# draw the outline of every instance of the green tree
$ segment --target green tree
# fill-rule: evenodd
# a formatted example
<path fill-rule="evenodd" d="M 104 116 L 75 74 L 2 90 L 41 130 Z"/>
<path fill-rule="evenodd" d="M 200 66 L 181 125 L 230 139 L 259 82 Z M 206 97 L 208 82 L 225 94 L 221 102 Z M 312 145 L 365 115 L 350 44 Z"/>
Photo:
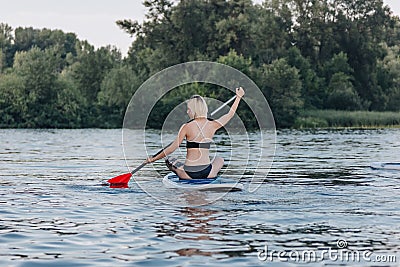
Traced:
<path fill-rule="evenodd" d="M 329 82 L 334 74 L 337 73 L 341 72 L 345 74 L 346 75 L 351 76 L 355 73 L 354 72 L 353 68 L 349 65 L 347 53 L 341 52 L 340 53 L 333 55 L 333 57 L 328 61 L 324 64 L 323 69 L 325 79 Z"/>
<path fill-rule="evenodd" d="M 53 127 L 72 128 L 86 127 L 85 123 L 92 118 L 88 118 L 86 112 L 87 108 L 87 104 L 72 76 L 71 72 L 65 71 L 58 76 L 57 83 L 57 97 L 55 105 L 55 110 L 57 111 L 54 116 L 53 121 L 54 122 Z"/>
<path fill-rule="evenodd" d="M 328 3 L 333 1 L 323 0 L 319 1 L 313 0 L 284 0 L 279 2 L 284 2 L 291 6 L 292 20 L 295 22 L 291 30 L 293 31 L 292 36 L 292 44 L 297 46 L 305 57 L 311 59 L 312 63 L 319 67 L 325 60 L 331 56 L 332 52 L 336 45 L 334 39 L 332 38 L 334 34 L 334 29 L 331 28 L 334 21 L 334 17 Z"/>
<path fill-rule="evenodd" d="M 318 77 L 316 73 L 312 67 L 310 61 L 306 58 L 302 56 L 300 51 L 297 47 L 293 46 L 288 50 L 287 55 L 287 61 L 289 65 L 298 69 L 300 78 L 302 85 L 301 95 L 304 100 L 304 109 L 311 109 L 316 108 L 320 109 L 323 108 L 323 100 L 324 102 L 326 92 L 322 87 L 322 79 Z"/>
<path fill-rule="evenodd" d="M 274 60 L 270 65 L 264 66 L 266 84 L 268 84 L 267 92 L 268 100 L 270 104 L 278 127 L 291 127 L 303 106 L 304 101 L 301 97 L 301 82 L 299 72 L 296 68 L 289 65 L 285 59 Z"/>
<path fill-rule="evenodd" d="M 25 28 L 19 27 L 15 29 L 14 46 L 16 51 L 27 51 L 34 47 L 35 43 L 35 37 L 37 34 L 38 30 L 31 27 Z"/>
<path fill-rule="evenodd" d="M 169 64 L 156 70 L 158 71 L 166 67 L 180 62 L 181 55 L 176 48 L 177 45 L 182 45 L 182 41 L 176 40 L 181 36 L 175 27 L 171 17 L 172 13 L 172 1 L 166 0 L 145 0 L 143 3 L 146 8 L 148 8 L 148 12 L 146 15 L 146 19 L 141 25 L 139 22 L 128 19 L 116 21 L 117 25 L 132 36 L 136 36 L 136 39 L 129 53 L 130 57 L 136 57 L 136 53 L 138 53 L 142 50 L 147 50 L 146 53 L 151 53 L 153 57 L 163 56 L 160 60 L 153 61 L 153 64 L 160 66 L 160 61 Z M 150 69 L 155 69 L 151 65 L 146 67 Z M 135 62 L 136 58 L 129 60 Z"/>
<path fill-rule="evenodd" d="M 379 109 L 384 105 L 385 97 L 382 97 L 382 89 L 377 85 L 376 72 L 377 60 L 383 53 L 381 42 L 384 42 L 388 31 L 387 29 L 392 27 L 392 20 L 390 16 L 390 9 L 380 0 L 354 1 L 353 0 L 340 0 L 330 4 L 335 13 L 335 38 L 337 43 L 343 52 L 347 54 L 349 59 L 349 65 L 354 69 L 354 86 L 363 101 L 365 108 L 372 109 Z"/>
<path fill-rule="evenodd" d="M 385 41 L 388 46 L 391 47 L 398 45 L 400 45 L 400 19 L 398 16 L 394 16 L 392 12 L 391 14 L 391 18 L 390 23 L 386 29 L 386 36 L 387 36 Z"/>
<path fill-rule="evenodd" d="M 53 111 L 53 105 L 55 101 L 57 93 L 55 89 L 57 74 L 57 68 L 56 59 L 49 50 L 43 51 L 36 47 L 35 47 L 27 52 L 20 52 L 16 54 L 14 65 L 15 72 L 23 79 L 25 92 L 27 99 L 28 112 L 24 114 L 24 118 L 29 126 L 44 127 L 51 127 L 51 118 Z"/>
<path fill-rule="evenodd" d="M 120 27 L 136 38 L 131 50 L 130 56 L 135 57 L 139 50 L 148 49 L 157 55 L 161 55 L 162 59 L 153 62 L 159 65 L 161 61 L 165 64 L 161 68 L 191 60 L 202 59 L 215 60 L 221 55 L 225 55 L 232 49 L 245 56 L 252 54 L 254 45 L 254 36 L 251 25 L 256 17 L 253 13 L 256 9 L 250 0 L 222 1 L 200 1 L 196 0 L 180 1 L 174 6 L 171 1 L 157 0 L 143 2 L 149 11 L 146 16 L 147 20 L 142 23 L 130 20 L 121 20 L 116 22 Z"/>
<path fill-rule="evenodd" d="M 0 73 L 4 72 L 3 71 L 4 66 L 5 68 L 5 53 L 3 53 L 3 51 L 0 47 Z"/>
<path fill-rule="evenodd" d="M 68 53 L 72 53 L 76 56 L 76 48 L 77 38 L 76 34 L 72 33 L 65 33 L 61 30 L 39 29 L 35 29 L 31 27 L 23 28 L 24 27 L 19 27 L 15 29 L 15 33 L 14 44 L 16 51 L 27 51 L 34 47 L 38 47 L 43 50 L 50 47 L 55 46 L 62 47 L 63 51 L 63 55 Z"/>
<path fill-rule="evenodd" d="M 96 50 L 92 45 L 85 41 L 78 43 L 77 56 L 73 64 L 66 69 L 66 71 L 72 78 L 82 99 L 83 104 L 86 109 L 82 118 L 84 120 L 82 124 L 86 127 L 99 127 L 102 123 L 100 116 L 101 111 L 99 110 L 98 103 L 98 95 L 101 89 L 101 85 L 103 80 L 107 74 L 116 64 L 120 64 L 121 60 L 121 56 L 120 52 L 113 48 L 109 47 L 102 47 Z"/>
<path fill-rule="evenodd" d="M 284 56 L 292 39 L 291 34 L 293 25 L 292 20 L 292 12 L 288 3 L 280 0 L 274 0 L 272 1 L 264 1 L 263 6 L 255 5 L 251 12 L 252 12 L 249 30 L 251 32 L 250 39 L 252 46 L 248 52 L 257 68 L 265 64 L 270 64 L 272 61 Z"/>
<path fill-rule="evenodd" d="M 361 100 L 356 91 L 351 81 L 351 77 L 342 72 L 338 72 L 333 75 L 330 81 L 329 86 L 329 93 L 327 101 L 327 107 L 331 109 L 346 110 L 357 110 L 361 108 Z"/>
<path fill-rule="evenodd" d="M 386 56 L 382 60 L 378 60 L 377 67 L 377 77 L 378 83 L 384 92 L 382 93 L 387 97 L 386 105 L 382 106 L 382 110 L 399 111 L 400 109 L 400 63 L 398 59 L 400 55 L 400 48 L 398 45 L 391 47 L 383 45 L 386 52 Z"/>
<path fill-rule="evenodd" d="M 28 112 L 26 100 L 24 96 L 24 81 L 15 73 L 10 73 L 8 74 L 0 74 L 0 127 L 17 127 L 23 123 L 22 116 Z"/>
<path fill-rule="evenodd" d="M 71 67 L 73 77 L 77 84 L 78 88 L 89 104 L 94 104 L 97 100 L 97 96 L 101 88 L 101 83 L 108 71 L 112 69 L 116 63 L 121 60 L 121 56 L 119 52 L 109 47 L 103 47 L 96 50 L 92 45 L 85 41 L 80 43 L 81 49 L 77 53 L 77 60 Z"/>
<path fill-rule="evenodd" d="M 217 60 L 217 62 L 223 64 L 230 66 L 242 72 L 261 86 L 263 81 L 262 76 L 263 74 L 258 70 L 260 69 L 255 68 L 251 59 L 252 58 L 246 58 L 242 55 L 238 55 L 237 51 L 231 50 L 227 55 L 221 56 Z M 230 98 L 231 92 L 224 90 L 218 90 L 215 94 L 216 97 L 220 99 L 226 99 Z M 227 81 L 226 80 L 227 84 L 231 84 L 234 86 L 239 86 L 236 80 L 231 81 Z"/>
<path fill-rule="evenodd" d="M 243 55 L 248 56 L 251 54 L 254 47 L 251 25 L 255 18 L 253 14 L 257 11 L 251 0 L 237 0 L 235 1 L 226 1 L 225 3 L 226 15 L 220 18 L 215 25 L 217 32 L 218 48 L 219 54 L 227 54 L 232 49 Z"/>
<path fill-rule="evenodd" d="M 249 76 L 251 76 L 253 67 L 252 61 L 250 58 L 246 58 L 242 55 L 238 55 L 236 51 L 232 49 L 226 54 L 228 55 L 220 56 L 216 62 L 230 66 L 240 71 Z"/>
<path fill-rule="evenodd" d="M 326 96 L 324 99 L 325 104 L 325 108 L 341 109 L 348 110 L 353 110 L 357 108 L 361 108 L 360 103 L 359 94 L 355 91 L 354 82 L 354 72 L 353 68 L 349 65 L 348 60 L 347 54 L 341 51 L 340 53 L 333 55 L 333 57 L 322 66 L 322 74 L 325 80 L 325 84 L 324 85 L 327 89 Z M 335 102 L 340 102 L 341 97 L 345 97 L 346 92 L 350 98 L 352 95 L 352 100 L 347 100 L 342 104 Z"/>
<path fill-rule="evenodd" d="M 140 80 L 135 75 L 131 68 L 125 65 L 114 67 L 111 71 L 109 71 L 103 80 L 101 86 L 101 90 L 98 95 L 98 101 L 103 119 L 101 120 L 105 122 L 110 126 L 117 127 L 121 125 L 124 114 L 130 100 L 134 93 L 139 87 L 141 84 Z"/>
<path fill-rule="evenodd" d="M 11 26 L 7 25 L 9 24 L 0 23 L 0 73 L 5 69 L 12 66 L 13 50 L 13 43 L 14 39 L 12 34 L 13 30 Z"/>

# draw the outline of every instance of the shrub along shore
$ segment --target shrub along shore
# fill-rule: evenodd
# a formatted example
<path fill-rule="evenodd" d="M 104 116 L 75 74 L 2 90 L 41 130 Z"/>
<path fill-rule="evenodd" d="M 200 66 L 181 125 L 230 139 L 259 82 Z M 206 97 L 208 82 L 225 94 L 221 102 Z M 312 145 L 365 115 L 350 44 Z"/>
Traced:
<path fill-rule="evenodd" d="M 301 112 L 301 115 L 295 120 L 294 128 L 389 128 L 400 128 L 400 112 L 388 112 L 366 111 L 350 111 L 328 110 L 309 110 Z"/>

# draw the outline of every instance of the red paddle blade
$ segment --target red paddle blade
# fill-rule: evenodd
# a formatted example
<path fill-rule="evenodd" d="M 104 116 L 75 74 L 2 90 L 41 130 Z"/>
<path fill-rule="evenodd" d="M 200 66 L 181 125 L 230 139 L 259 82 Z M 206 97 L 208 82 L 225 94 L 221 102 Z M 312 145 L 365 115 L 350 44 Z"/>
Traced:
<path fill-rule="evenodd" d="M 127 174 L 123 174 L 108 180 L 107 182 L 111 184 L 127 184 L 129 181 L 132 175 L 131 173 L 125 173 Z"/>
<path fill-rule="evenodd" d="M 127 183 L 124 183 L 120 184 L 110 184 L 109 187 L 112 188 L 129 188 Z"/>

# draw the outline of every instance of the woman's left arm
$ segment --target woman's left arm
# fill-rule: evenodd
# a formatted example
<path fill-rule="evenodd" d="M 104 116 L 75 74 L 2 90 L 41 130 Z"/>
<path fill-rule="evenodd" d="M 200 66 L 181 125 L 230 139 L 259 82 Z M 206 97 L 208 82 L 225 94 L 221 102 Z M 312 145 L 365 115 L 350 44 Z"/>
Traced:
<path fill-rule="evenodd" d="M 150 157 L 144 162 L 150 163 L 154 162 L 162 158 L 163 158 L 172 153 L 177 149 L 182 142 L 186 135 L 186 124 L 184 124 L 180 129 L 178 133 L 178 135 L 174 141 L 160 153 L 155 157 Z"/>

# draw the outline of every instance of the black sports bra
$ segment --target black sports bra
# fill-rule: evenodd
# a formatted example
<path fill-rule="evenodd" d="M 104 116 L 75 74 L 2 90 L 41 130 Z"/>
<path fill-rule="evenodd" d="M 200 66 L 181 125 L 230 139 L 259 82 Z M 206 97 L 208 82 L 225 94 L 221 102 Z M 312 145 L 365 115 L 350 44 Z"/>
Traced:
<path fill-rule="evenodd" d="M 187 139 L 186 144 L 186 148 L 199 148 L 210 149 L 211 143 L 212 142 L 200 142 L 188 141 Z M 199 127 L 200 133 L 204 136 L 202 129 L 196 122 L 197 126 Z M 211 121 L 214 119 L 206 118 L 210 121 Z M 187 122 L 188 123 L 194 120 L 194 119 L 191 120 Z"/>
<path fill-rule="evenodd" d="M 205 142 L 203 143 L 190 141 L 186 141 L 186 148 L 202 148 L 209 149 L 211 145 L 211 142 Z"/>

